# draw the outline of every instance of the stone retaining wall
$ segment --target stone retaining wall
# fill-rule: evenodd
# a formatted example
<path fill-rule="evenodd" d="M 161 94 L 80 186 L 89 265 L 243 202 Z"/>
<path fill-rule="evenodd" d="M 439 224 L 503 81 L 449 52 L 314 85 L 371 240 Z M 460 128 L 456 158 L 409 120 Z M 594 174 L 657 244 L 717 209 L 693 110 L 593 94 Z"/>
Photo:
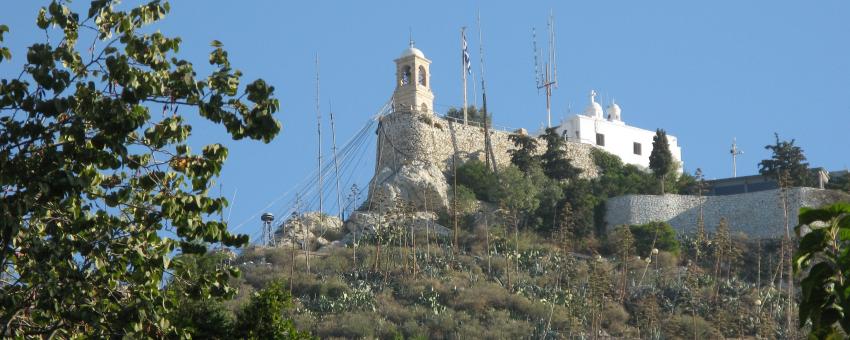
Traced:
<path fill-rule="evenodd" d="M 785 233 L 784 215 L 779 189 L 765 191 L 732 195 L 699 197 L 686 195 L 628 195 L 609 199 L 606 204 L 606 223 L 610 231 L 613 226 L 641 224 L 656 221 L 665 221 L 671 224 L 677 232 L 696 232 L 700 204 L 702 204 L 706 231 L 714 231 L 721 218 L 726 218 L 733 233 L 741 232 L 753 237 L 778 237 Z M 850 195 L 835 191 L 810 188 L 789 188 L 787 192 L 789 226 L 793 228 L 797 223 L 798 210 L 804 206 L 819 207 L 840 200 L 850 200 Z"/>
<path fill-rule="evenodd" d="M 382 117 L 378 130 L 376 173 L 386 166 L 396 171 L 404 165 L 419 161 L 435 165 L 447 173 L 451 171 L 452 156 L 456 149 L 459 163 L 474 158 L 484 161 L 484 136 L 482 127 L 453 122 L 430 114 L 397 112 Z M 566 151 L 574 166 L 583 170 L 583 177 L 590 178 L 597 176 L 597 170 L 591 156 L 592 145 L 568 142 Z M 508 138 L 511 133 L 497 130 L 491 130 L 491 141 L 496 162 L 500 167 L 510 164 L 510 155 L 507 150 L 515 149 L 514 145 Z"/>

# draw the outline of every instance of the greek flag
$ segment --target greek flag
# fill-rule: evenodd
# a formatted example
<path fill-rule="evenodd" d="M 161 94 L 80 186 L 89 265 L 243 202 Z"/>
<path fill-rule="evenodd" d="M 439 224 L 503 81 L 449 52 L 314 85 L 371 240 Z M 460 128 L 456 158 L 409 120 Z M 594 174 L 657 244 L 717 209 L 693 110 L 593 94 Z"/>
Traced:
<path fill-rule="evenodd" d="M 468 74 L 471 74 L 471 67 L 470 56 L 468 50 L 468 45 L 467 40 L 465 34 L 465 30 L 463 30 L 462 33 L 462 50 L 463 48 L 462 54 L 463 62 Z"/>

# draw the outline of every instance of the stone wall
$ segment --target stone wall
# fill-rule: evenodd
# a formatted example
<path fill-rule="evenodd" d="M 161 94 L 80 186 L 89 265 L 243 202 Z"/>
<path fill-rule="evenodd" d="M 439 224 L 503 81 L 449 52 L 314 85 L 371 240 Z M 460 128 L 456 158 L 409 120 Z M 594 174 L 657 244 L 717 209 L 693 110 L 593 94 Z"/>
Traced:
<path fill-rule="evenodd" d="M 377 131 L 378 135 L 376 173 L 387 167 L 396 171 L 404 165 L 418 161 L 434 165 L 447 173 L 451 173 L 452 155 L 456 151 L 460 163 L 475 157 L 484 162 L 484 135 L 481 127 L 454 122 L 430 114 L 397 112 L 382 117 Z M 583 177 L 596 177 L 597 171 L 590 153 L 592 145 L 568 142 L 566 151 L 574 166 L 583 169 Z M 497 165 L 502 166 L 510 164 L 510 155 L 507 150 L 515 149 L 514 145 L 508 138 L 511 133 L 497 130 L 491 130 L 491 141 Z"/>
<path fill-rule="evenodd" d="M 671 224 L 677 232 L 696 232 L 700 204 L 702 204 L 706 231 L 713 231 L 722 217 L 726 219 L 733 233 L 741 232 L 753 237 L 776 237 L 784 234 L 785 228 L 780 189 L 772 190 L 732 195 L 699 197 L 686 195 L 628 195 L 609 199 L 606 204 L 606 223 L 610 231 L 613 226 L 626 224 L 630 225 L 647 223 L 654 221 L 665 221 Z M 835 191 L 810 188 L 792 188 L 787 190 L 789 225 L 792 229 L 796 225 L 799 209 L 803 206 L 812 206 L 819 207 L 839 200 L 850 201 L 850 195 Z"/>

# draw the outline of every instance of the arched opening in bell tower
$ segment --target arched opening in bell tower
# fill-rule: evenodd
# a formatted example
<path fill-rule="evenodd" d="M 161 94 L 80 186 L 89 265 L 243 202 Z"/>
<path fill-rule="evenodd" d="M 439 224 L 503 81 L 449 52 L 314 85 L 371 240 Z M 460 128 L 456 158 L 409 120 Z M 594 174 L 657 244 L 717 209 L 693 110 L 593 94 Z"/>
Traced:
<path fill-rule="evenodd" d="M 418 71 L 418 81 L 419 85 L 423 86 L 427 86 L 427 74 L 425 69 L 424 66 L 419 66 Z"/>
<path fill-rule="evenodd" d="M 404 66 L 402 72 L 400 82 L 402 86 L 404 86 L 410 84 L 410 81 L 412 77 L 412 73 L 411 68 L 410 66 Z"/>

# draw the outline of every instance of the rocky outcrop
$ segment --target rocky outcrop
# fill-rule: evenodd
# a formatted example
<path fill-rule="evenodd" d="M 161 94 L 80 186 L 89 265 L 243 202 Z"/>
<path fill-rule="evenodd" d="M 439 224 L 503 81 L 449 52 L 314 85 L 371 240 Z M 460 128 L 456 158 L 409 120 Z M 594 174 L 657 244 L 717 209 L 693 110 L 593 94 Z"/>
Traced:
<path fill-rule="evenodd" d="M 370 182 L 372 210 L 386 210 L 390 206 L 394 206 L 401 202 L 409 202 L 416 211 L 446 211 L 449 205 L 447 180 L 440 168 L 432 164 L 417 161 L 402 166 L 397 170 L 387 167 L 380 169 Z"/>
<path fill-rule="evenodd" d="M 435 235 L 446 236 L 450 234 L 451 230 L 437 223 L 437 217 L 436 213 L 414 212 L 403 216 L 387 212 L 369 211 L 355 211 L 344 224 L 344 229 L 347 234 L 339 241 L 333 244 L 338 245 L 351 244 L 355 238 L 371 235 L 386 229 L 401 226 L 405 228 L 412 228 L 415 233 L 422 235 L 430 234 Z"/>
<path fill-rule="evenodd" d="M 450 174 L 453 168 L 452 163 L 456 161 L 461 164 L 471 159 L 484 160 L 484 136 L 482 128 L 478 126 L 461 124 L 432 115 L 402 112 L 397 112 L 381 117 L 378 129 L 378 142 L 375 174 L 370 185 L 370 210 L 380 210 L 403 201 L 411 203 L 417 211 L 430 211 L 445 212 L 450 208 L 449 189 L 446 174 Z M 566 155 L 574 166 L 582 170 L 581 178 L 595 178 L 599 173 L 590 153 L 596 146 L 567 141 L 564 147 Z M 498 166 L 502 167 L 510 165 L 510 150 L 517 148 L 510 139 L 511 132 L 493 129 L 489 137 L 493 150 L 493 157 Z M 537 150 L 542 153 L 544 144 L 541 140 L 541 147 Z"/>
<path fill-rule="evenodd" d="M 315 212 L 307 212 L 299 216 L 295 216 L 288 219 L 283 224 L 275 233 L 275 238 L 277 246 L 287 246 L 302 247 L 305 241 L 309 243 L 311 249 L 317 249 L 329 244 L 333 241 L 340 239 L 343 235 L 343 222 L 337 217 Z"/>

